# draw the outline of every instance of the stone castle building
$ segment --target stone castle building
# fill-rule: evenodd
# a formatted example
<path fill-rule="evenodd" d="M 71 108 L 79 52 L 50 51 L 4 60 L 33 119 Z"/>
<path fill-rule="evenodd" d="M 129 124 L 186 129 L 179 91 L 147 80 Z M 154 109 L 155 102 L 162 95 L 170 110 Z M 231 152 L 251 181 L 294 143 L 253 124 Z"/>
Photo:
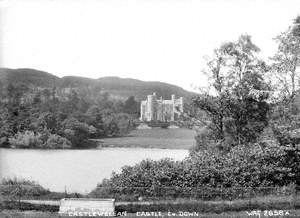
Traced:
<path fill-rule="evenodd" d="M 141 113 L 140 120 L 143 121 L 164 121 L 164 122 L 177 120 L 179 116 L 183 111 L 183 97 L 178 98 L 180 99 L 175 99 L 175 95 L 171 95 L 171 100 L 163 100 L 162 97 L 158 98 L 157 99 L 156 93 L 151 94 L 153 95 L 148 95 L 146 100 L 142 101 L 141 104 Z"/>

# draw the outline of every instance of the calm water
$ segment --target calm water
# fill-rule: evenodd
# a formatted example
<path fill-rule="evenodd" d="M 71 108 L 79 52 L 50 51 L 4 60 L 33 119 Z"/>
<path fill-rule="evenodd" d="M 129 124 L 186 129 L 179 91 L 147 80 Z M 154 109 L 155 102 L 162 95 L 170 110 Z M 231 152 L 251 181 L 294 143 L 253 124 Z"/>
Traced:
<path fill-rule="evenodd" d="M 91 191 L 100 182 L 105 178 L 109 178 L 113 171 L 120 172 L 121 167 L 125 165 L 133 165 L 147 158 L 155 160 L 168 157 L 177 160 L 183 160 L 188 154 L 188 150 L 178 149 L 155 149 L 133 148 L 106 148 L 97 150 L 32 150 L 10 149 L 0 149 L 0 179 L 10 177 L 26 178 L 36 181 L 44 187 L 48 188 L 52 191 L 65 191 L 65 186 L 68 192 L 75 192 L 85 193 Z"/>

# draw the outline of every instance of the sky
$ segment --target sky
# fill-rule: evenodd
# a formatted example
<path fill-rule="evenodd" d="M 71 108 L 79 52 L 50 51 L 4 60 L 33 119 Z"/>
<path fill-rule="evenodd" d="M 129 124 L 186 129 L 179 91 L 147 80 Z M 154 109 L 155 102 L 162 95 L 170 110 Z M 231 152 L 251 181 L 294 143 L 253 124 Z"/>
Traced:
<path fill-rule="evenodd" d="M 189 90 L 196 91 L 195 87 L 205 86 L 207 82 L 202 72 L 205 65 L 205 56 L 211 56 L 214 49 L 219 47 L 223 42 L 234 41 L 242 34 L 251 34 L 254 43 L 261 48 L 261 56 L 266 59 L 276 53 L 276 42 L 272 39 L 287 29 L 295 17 L 300 14 L 300 0 L 200 0 L 196 1 L 188 0 L 94 0 L 0 0 L 0 66 L 10 68 L 32 68 L 49 72 L 60 77 L 70 75 L 94 78 L 106 76 L 117 76 L 125 78 L 132 78 L 149 81 L 161 81 L 177 85 Z"/>

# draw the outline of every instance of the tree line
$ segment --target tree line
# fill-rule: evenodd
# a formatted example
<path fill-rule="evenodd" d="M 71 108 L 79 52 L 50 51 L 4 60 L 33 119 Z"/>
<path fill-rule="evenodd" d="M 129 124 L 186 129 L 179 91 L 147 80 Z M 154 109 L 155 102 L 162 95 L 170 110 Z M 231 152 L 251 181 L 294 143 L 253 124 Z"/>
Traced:
<path fill-rule="evenodd" d="M 27 148 L 87 148 L 97 146 L 96 142 L 90 139 L 95 139 L 103 137 L 126 135 L 135 125 L 135 121 L 138 116 L 139 104 L 133 96 L 124 101 L 112 99 L 108 93 L 99 93 L 95 99 L 87 95 L 83 95 L 80 91 L 71 88 L 64 92 L 60 89 L 56 88 L 46 88 L 30 87 L 23 83 L 11 84 L 11 83 L 6 86 L 1 85 L 0 120 L 0 147 Z"/>

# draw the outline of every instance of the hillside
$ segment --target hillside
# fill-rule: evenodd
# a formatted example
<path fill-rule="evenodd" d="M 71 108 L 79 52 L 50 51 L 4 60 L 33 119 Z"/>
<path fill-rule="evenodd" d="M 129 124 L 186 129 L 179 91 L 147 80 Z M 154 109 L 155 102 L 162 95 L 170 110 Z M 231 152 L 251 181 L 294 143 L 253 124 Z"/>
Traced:
<path fill-rule="evenodd" d="M 107 92 L 115 98 L 125 99 L 130 96 L 134 96 L 138 100 L 142 100 L 149 94 L 156 92 L 158 96 L 161 96 L 168 100 L 173 93 L 178 97 L 183 97 L 189 100 L 194 94 L 194 93 L 187 91 L 180 87 L 166 83 L 158 82 L 148 82 L 135 79 L 114 77 L 104 77 L 97 79 L 92 79 L 83 77 L 69 76 L 59 78 L 49 73 L 32 69 L 14 69 L 0 68 L 0 82 L 3 84 L 7 84 L 11 83 L 16 84 L 24 84 L 28 86 L 45 88 L 54 87 L 62 89 L 67 88 L 88 89 L 94 93 L 103 92 Z"/>
<path fill-rule="evenodd" d="M 4 85 L 6 85 L 10 83 L 13 84 L 26 84 L 27 86 L 38 87 L 52 87 L 56 85 L 59 79 L 59 77 L 58 77 L 46 72 L 37 70 L 24 68 L 20 69 L 16 69 L 0 68 L 0 82 Z"/>
<path fill-rule="evenodd" d="M 115 95 L 126 96 L 135 96 L 138 100 L 142 100 L 148 95 L 156 92 L 158 96 L 162 96 L 165 99 L 170 99 L 171 95 L 174 94 L 178 97 L 191 98 L 194 94 L 185 90 L 180 87 L 171 84 L 159 82 L 149 82 L 133 79 L 125 79 L 117 77 L 104 77 L 99 79 L 98 80 L 98 84 L 105 90 L 110 93 Z"/>

